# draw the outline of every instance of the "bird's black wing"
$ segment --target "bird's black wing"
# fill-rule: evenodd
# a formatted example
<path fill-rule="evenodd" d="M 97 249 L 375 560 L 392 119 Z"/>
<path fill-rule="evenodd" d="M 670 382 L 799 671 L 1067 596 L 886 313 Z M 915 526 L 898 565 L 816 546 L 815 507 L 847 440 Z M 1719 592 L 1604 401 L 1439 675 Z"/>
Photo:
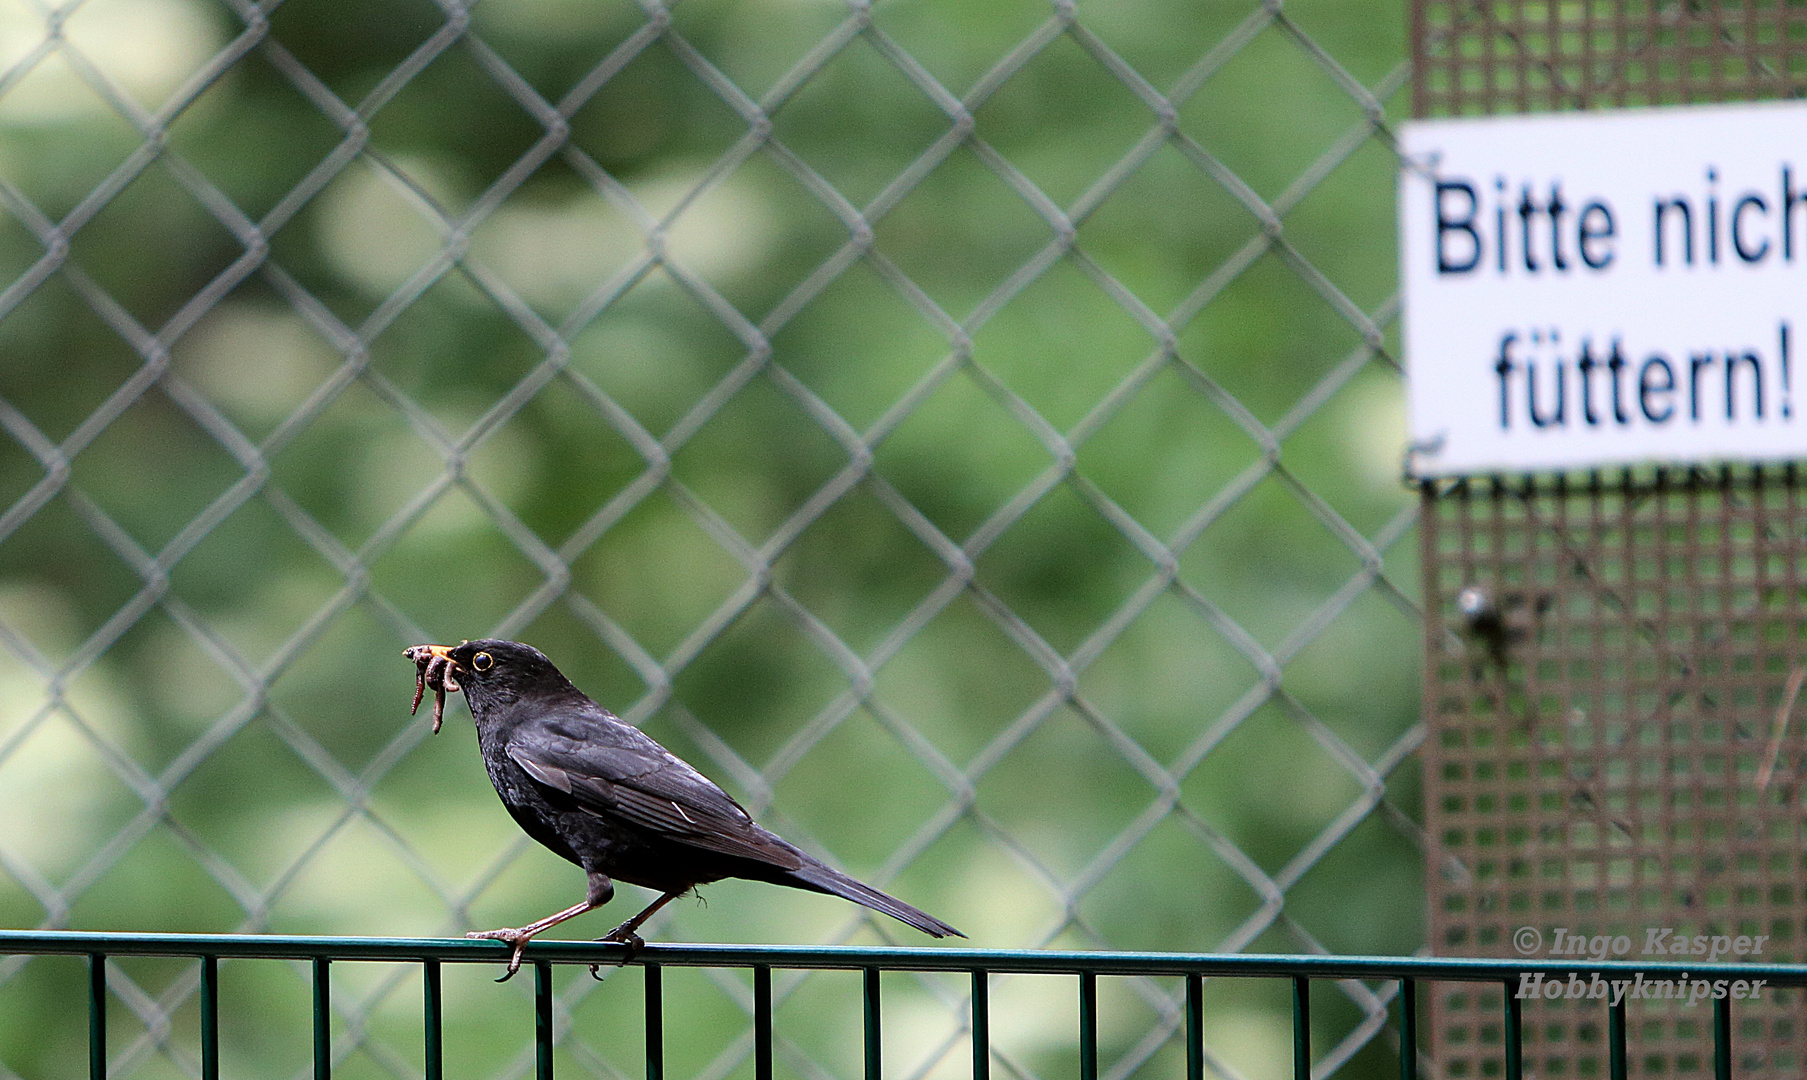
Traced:
<path fill-rule="evenodd" d="M 633 727 L 614 719 L 567 712 L 515 730 L 507 743 L 506 754 L 538 783 L 566 794 L 583 810 L 619 819 L 666 840 L 788 869 L 800 868 L 804 861 L 795 849 L 754 823 L 743 807 L 703 775 Z"/>

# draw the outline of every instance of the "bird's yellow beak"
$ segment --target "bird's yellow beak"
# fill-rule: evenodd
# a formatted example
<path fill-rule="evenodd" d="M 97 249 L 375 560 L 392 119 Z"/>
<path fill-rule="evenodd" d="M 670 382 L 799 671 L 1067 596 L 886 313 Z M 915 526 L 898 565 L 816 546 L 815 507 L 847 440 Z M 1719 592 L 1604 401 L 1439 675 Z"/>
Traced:
<path fill-rule="evenodd" d="M 449 655 L 454 646 L 447 646 L 431 644 L 423 644 L 410 647 L 404 651 L 404 656 L 422 667 L 436 660 L 442 662 L 442 665 L 456 665 Z"/>

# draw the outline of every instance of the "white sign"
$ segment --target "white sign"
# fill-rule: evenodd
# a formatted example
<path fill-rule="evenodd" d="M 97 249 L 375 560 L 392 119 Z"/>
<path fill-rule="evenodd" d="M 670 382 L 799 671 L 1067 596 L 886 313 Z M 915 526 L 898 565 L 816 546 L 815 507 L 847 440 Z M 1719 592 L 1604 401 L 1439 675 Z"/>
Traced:
<path fill-rule="evenodd" d="M 1807 103 L 1773 103 L 1558 115 L 1411 122 L 1402 129 L 1401 255 L 1415 476 L 1614 464 L 1807 458 L 1807 372 L 1798 370 L 1807 354 Z"/>

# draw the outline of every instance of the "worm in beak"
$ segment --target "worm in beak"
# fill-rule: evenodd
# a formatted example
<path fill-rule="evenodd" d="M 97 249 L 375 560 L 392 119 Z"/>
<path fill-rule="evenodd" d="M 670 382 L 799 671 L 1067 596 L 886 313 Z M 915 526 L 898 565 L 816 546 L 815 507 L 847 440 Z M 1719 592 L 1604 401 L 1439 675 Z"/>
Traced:
<path fill-rule="evenodd" d="M 410 714 L 416 713 L 427 689 L 431 688 L 435 694 L 432 731 L 436 735 L 441 728 L 447 691 L 458 692 L 461 688 L 457 678 L 461 670 L 450 654 L 450 646 L 423 644 L 404 649 L 404 656 L 417 665 L 416 688 Z"/>

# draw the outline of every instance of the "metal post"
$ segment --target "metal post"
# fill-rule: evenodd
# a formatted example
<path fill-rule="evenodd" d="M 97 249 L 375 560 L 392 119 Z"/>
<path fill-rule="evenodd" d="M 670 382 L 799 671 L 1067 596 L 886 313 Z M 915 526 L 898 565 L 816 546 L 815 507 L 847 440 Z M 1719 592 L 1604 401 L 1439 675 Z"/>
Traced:
<path fill-rule="evenodd" d="M 89 956 L 89 1010 L 90 1074 L 91 1080 L 104 1080 L 107 1074 L 106 997 L 105 954 L 94 953 Z"/>
<path fill-rule="evenodd" d="M 659 964 L 648 963 L 643 966 L 643 978 L 646 1074 L 646 1080 L 663 1080 L 662 991 L 662 968 Z"/>
<path fill-rule="evenodd" d="M 1627 1080 L 1626 1014 L 1624 1000 L 1610 1006 L 1609 1014 L 1609 1080 Z"/>
<path fill-rule="evenodd" d="M 864 971 L 865 1039 L 865 1080 L 882 1080 L 881 1024 L 880 1001 L 880 972 L 878 968 L 868 967 Z"/>
<path fill-rule="evenodd" d="M 443 1049 L 441 960 L 427 958 L 423 963 L 423 982 L 424 1072 L 426 1080 L 443 1080 Z"/>
<path fill-rule="evenodd" d="M 536 960 L 534 964 L 535 972 L 535 1004 L 536 1074 L 537 1080 L 553 1080 L 554 1072 L 553 1047 L 552 973 L 550 961 Z"/>
<path fill-rule="evenodd" d="M 218 956 L 202 956 L 201 965 L 200 1006 L 201 1010 L 201 1080 L 219 1080 L 218 982 Z"/>
<path fill-rule="evenodd" d="M 755 1080 L 772 1080 L 772 1051 L 773 1031 L 771 969 L 766 965 L 755 965 L 753 969 L 755 1009 Z"/>
<path fill-rule="evenodd" d="M 1503 983 L 1504 999 L 1504 1047 L 1506 1080 L 1522 1080 L 1523 1073 L 1522 1022 L 1520 1002 L 1516 995 L 1514 986 L 1511 982 Z"/>
<path fill-rule="evenodd" d="M 1714 999 L 1714 1044 L 1715 1080 L 1731 1080 L 1732 1074 L 1730 1007 L 1729 997 Z"/>
<path fill-rule="evenodd" d="M 1185 1015 L 1186 1035 L 1187 1080 L 1204 1080 L 1202 985 L 1202 975 L 1195 973 L 1185 975 L 1186 1009 Z"/>
<path fill-rule="evenodd" d="M 1415 981 L 1409 978 L 1400 979 L 1400 1072 L 1401 1080 L 1417 1080 L 1417 1014 Z"/>
<path fill-rule="evenodd" d="M 1295 975 L 1293 982 L 1294 1056 L 1294 1080 L 1311 1080 L 1310 1014 L 1309 997 L 1309 978 Z"/>
<path fill-rule="evenodd" d="M 1080 1080 L 1097 1080 L 1096 974 L 1090 971 L 1081 971 L 1079 979 L 1079 1008 Z"/>
<path fill-rule="evenodd" d="M 988 1001 L 989 975 L 987 971 L 975 969 L 972 973 L 972 1024 L 971 1031 L 973 1055 L 972 1080 L 989 1080 L 990 1073 L 989 1022 L 989 1005 Z"/>
<path fill-rule="evenodd" d="M 315 1080 L 330 1080 L 331 1066 L 329 957 L 317 956 L 312 959 L 313 981 L 313 1047 Z"/>

